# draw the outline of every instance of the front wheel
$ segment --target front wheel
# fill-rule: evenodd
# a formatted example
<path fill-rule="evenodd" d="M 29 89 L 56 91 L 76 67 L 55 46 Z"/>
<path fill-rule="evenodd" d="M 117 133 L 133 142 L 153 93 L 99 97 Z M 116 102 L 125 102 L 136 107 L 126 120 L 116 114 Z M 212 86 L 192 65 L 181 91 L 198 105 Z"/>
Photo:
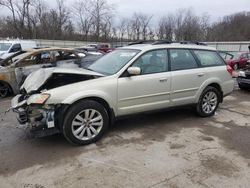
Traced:
<path fill-rule="evenodd" d="M 197 114 L 203 117 L 208 117 L 214 115 L 215 112 L 219 104 L 219 92 L 216 88 L 209 86 L 203 91 L 203 92 L 196 107 Z"/>
<path fill-rule="evenodd" d="M 90 100 L 86 100 L 78 103 L 71 107 L 67 113 L 65 119 L 63 126 L 63 133 L 66 139 L 70 142 L 77 145 L 83 145 L 90 144 L 95 142 L 102 137 L 102 136 L 107 129 L 109 124 L 109 119 L 108 114 L 106 110 L 102 105 L 97 102 Z"/>

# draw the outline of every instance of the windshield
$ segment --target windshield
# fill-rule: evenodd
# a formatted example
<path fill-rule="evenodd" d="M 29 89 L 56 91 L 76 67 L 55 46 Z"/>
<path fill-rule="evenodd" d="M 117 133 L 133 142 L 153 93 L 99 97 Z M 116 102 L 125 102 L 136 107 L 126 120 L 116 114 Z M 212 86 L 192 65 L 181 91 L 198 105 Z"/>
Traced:
<path fill-rule="evenodd" d="M 11 46 L 13 44 L 9 43 L 0 43 L 0 51 L 8 51 L 8 50 Z"/>
<path fill-rule="evenodd" d="M 105 55 L 101 58 L 88 67 L 88 69 L 106 75 L 112 75 L 116 73 L 132 59 L 139 51 L 140 50 L 121 49 L 119 50 L 115 50 Z"/>

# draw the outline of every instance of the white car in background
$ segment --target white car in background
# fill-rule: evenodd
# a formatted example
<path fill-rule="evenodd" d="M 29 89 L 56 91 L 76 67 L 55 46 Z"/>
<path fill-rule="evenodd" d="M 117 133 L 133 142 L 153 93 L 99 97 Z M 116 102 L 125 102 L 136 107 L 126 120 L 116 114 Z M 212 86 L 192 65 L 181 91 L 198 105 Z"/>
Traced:
<path fill-rule="evenodd" d="M 17 39 L 15 40 L 0 40 L 0 60 L 3 59 L 4 59 L 14 54 L 15 53 L 25 49 L 36 48 L 37 46 L 36 42 L 31 40 L 21 40 Z"/>
<path fill-rule="evenodd" d="M 164 41 L 159 41 L 152 44 L 135 44 L 125 47 L 120 48 L 104 56 L 88 67 L 88 69 L 78 70 L 52 68 L 45 73 L 43 69 L 33 73 L 27 78 L 22 87 L 22 94 L 15 97 L 12 101 L 12 108 L 18 115 L 18 122 L 31 126 L 31 131 L 39 136 L 50 135 L 56 133 L 62 133 L 69 142 L 81 145 L 93 143 L 101 137 L 116 118 L 127 115 L 149 111 L 185 105 L 193 105 L 200 116 L 205 117 L 212 116 L 215 112 L 219 104 L 223 101 L 223 97 L 230 94 L 233 90 L 234 82 L 232 78 L 232 68 L 226 65 L 223 60 L 215 49 L 201 44 L 179 43 L 168 43 Z"/>

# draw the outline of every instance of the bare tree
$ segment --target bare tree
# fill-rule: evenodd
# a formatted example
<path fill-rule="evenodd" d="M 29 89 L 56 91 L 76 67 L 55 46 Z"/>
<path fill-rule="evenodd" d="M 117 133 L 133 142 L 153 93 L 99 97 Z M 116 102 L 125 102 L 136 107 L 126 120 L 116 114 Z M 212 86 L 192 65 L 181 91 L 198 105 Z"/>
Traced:
<path fill-rule="evenodd" d="M 161 17 L 158 24 L 157 35 L 159 39 L 173 40 L 174 40 L 175 23 L 175 19 L 173 15 L 171 14 L 169 14 L 169 15 Z"/>
<path fill-rule="evenodd" d="M 126 31 L 127 23 L 128 20 L 125 18 L 121 18 L 119 21 L 117 28 L 119 34 L 118 35 L 118 39 L 119 41 L 123 41 L 123 39 L 125 35 Z"/>
<path fill-rule="evenodd" d="M 104 22 L 108 20 L 109 20 L 110 16 L 111 18 L 114 10 L 114 8 L 110 5 L 108 4 L 106 0 L 91 0 L 90 3 L 92 8 L 90 11 L 91 14 L 93 19 L 94 34 L 96 38 L 97 41 L 99 41 L 101 34 L 101 25 L 106 23 Z M 105 28 L 107 27 L 102 27 Z"/>
<path fill-rule="evenodd" d="M 84 35 L 85 40 L 88 40 L 89 33 L 92 26 L 92 22 L 93 18 L 90 10 L 91 9 L 90 2 L 89 0 L 79 0 L 74 3 L 73 10 L 75 11 L 76 15 L 77 24 L 80 25 L 80 29 L 79 27 L 80 33 Z"/>

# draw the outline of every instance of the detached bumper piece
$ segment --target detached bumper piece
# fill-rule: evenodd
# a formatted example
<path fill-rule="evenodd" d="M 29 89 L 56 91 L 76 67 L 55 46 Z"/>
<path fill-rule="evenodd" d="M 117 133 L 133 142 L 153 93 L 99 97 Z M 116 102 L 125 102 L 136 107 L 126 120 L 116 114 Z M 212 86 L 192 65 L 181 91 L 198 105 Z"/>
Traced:
<path fill-rule="evenodd" d="M 11 103 L 13 111 L 17 114 L 17 120 L 18 120 L 20 124 L 25 124 L 30 127 L 30 132 L 36 137 L 42 137 L 52 135 L 58 133 L 60 133 L 60 130 L 56 127 L 54 122 L 55 118 L 54 117 L 55 115 L 53 107 L 49 108 L 43 108 L 42 106 L 36 105 L 32 106 L 28 106 L 26 100 L 20 102 L 19 99 L 20 99 L 20 95 L 18 95 L 14 98 L 13 98 Z"/>

